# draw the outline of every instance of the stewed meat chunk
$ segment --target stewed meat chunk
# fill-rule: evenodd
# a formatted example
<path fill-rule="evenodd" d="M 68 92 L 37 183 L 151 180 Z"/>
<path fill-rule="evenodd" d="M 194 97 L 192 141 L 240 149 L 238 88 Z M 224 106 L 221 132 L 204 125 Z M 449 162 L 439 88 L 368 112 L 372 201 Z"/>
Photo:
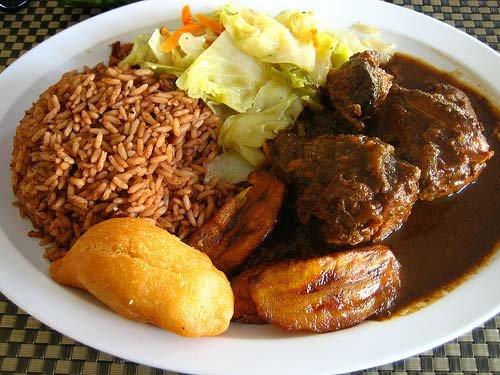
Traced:
<path fill-rule="evenodd" d="M 381 240 L 401 225 L 406 220 L 417 197 L 420 172 L 418 168 L 395 157 L 393 147 L 375 138 L 359 135 L 329 135 L 308 139 L 300 138 L 290 134 L 280 134 L 274 146 L 273 168 L 286 178 L 296 189 L 296 207 L 299 220 L 304 224 L 313 221 L 318 224 L 321 233 L 327 243 L 337 245 L 353 245 L 364 242 Z"/>
<path fill-rule="evenodd" d="M 372 116 L 381 105 L 388 93 L 392 84 L 393 76 L 389 74 L 379 67 L 380 59 L 379 53 L 375 51 L 366 51 L 352 56 L 350 60 L 337 69 L 330 71 L 327 80 L 327 87 L 328 95 L 334 107 L 359 131 L 363 130 L 365 126 L 363 121 Z"/>
<path fill-rule="evenodd" d="M 109 61 L 109 66 L 114 66 L 118 65 L 119 62 L 127 57 L 132 50 L 133 44 L 134 43 L 122 43 L 119 41 L 115 41 L 111 46 L 112 50 Z"/>
<path fill-rule="evenodd" d="M 357 128 L 336 110 L 326 110 L 318 113 L 314 113 L 310 111 L 304 111 L 303 115 L 299 118 L 297 125 L 294 129 L 294 133 L 309 138 L 313 138 L 322 135 L 349 134 L 359 134 L 359 129 Z"/>
<path fill-rule="evenodd" d="M 451 85 L 440 85 L 432 86 L 432 93 L 419 90 L 410 90 L 394 85 L 389 94 L 385 103 L 380 127 L 377 131 L 382 139 L 392 144 L 396 149 L 399 156 L 420 168 L 422 173 L 420 183 L 420 199 L 431 200 L 454 193 L 477 179 L 486 162 L 493 154 L 483 133 L 483 127 L 478 119 L 466 94 Z"/>
<path fill-rule="evenodd" d="M 448 84 L 434 84 L 430 86 L 428 91 L 444 97 L 444 99 L 455 104 L 461 108 L 472 117 L 477 120 L 477 117 L 472 104 L 468 96 L 464 92 L 453 86 Z"/>

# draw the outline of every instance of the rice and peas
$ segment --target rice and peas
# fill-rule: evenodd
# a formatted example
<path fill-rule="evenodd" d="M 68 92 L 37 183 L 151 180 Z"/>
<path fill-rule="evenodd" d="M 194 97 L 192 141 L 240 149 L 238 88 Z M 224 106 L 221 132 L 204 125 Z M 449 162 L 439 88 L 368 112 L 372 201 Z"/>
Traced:
<path fill-rule="evenodd" d="M 159 226 L 183 239 L 208 220 L 218 207 L 238 190 L 238 186 L 219 182 L 216 177 L 205 183 L 205 164 L 219 155 L 217 118 L 201 100 L 188 98 L 184 92 L 176 91 L 170 76 L 154 76 L 150 70 L 99 66 L 92 69 L 87 68 L 82 72 L 69 72 L 57 83 L 44 92 L 26 115 L 17 129 L 11 166 L 13 187 L 21 213 L 28 216 L 37 230 L 28 234 L 33 237 L 39 237 L 41 246 L 47 246 L 46 257 L 53 261 L 63 255 L 80 235 L 93 225 L 111 217 L 140 217 L 152 220 Z"/>

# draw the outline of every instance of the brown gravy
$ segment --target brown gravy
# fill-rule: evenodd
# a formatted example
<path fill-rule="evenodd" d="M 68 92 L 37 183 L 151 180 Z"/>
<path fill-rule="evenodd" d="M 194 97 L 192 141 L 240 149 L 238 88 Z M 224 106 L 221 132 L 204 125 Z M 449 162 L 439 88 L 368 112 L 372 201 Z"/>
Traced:
<path fill-rule="evenodd" d="M 454 196 L 430 202 L 419 201 L 414 207 L 408 220 L 401 229 L 383 241 L 391 247 L 402 266 L 402 292 L 393 310 L 402 312 L 416 302 L 427 302 L 458 285 L 467 276 L 485 262 L 494 251 L 500 235 L 500 151 L 499 142 L 493 130 L 500 128 L 500 112 L 483 96 L 473 89 L 465 85 L 449 74 L 438 70 L 427 64 L 406 55 L 396 54 L 384 68 L 395 77 L 395 81 L 403 87 L 421 89 L 432 83 L 449 83 L 459 88 L 468 94 L 476 112 L 483 124 L 491 149 L 496 153 L 487 163 L 486 167 L 476 183 L 470 185 Z"/>
<path fill-rule="evenodd" d="M 434 83 L 449 83 L 459 88 L 468 94 L 479 118 L 482 122 L 491 148 L 496 153 L 490 160 L 477 181 L 451 197 L 436 200 L 432 202 L 417 201 L 407 222 L 397 231 L 381 242 L 390 247 L 402 266 L 402 288 L 400 296 L 388 314 L 403 313 L 414 310 L 442 295 L 456 286 L 488 260 L 489 256 L 493 254 L 500 234 L 500 146 L 493 129 L 500 130 L 500 112 L 481 94 L 458 81 L 452 76 L 414 58 L 397 53 L 384 68 L 395 76 L 395 82 L 406 88 L 424 89 L 428 85 Z M 260 263 L 281 259 L 312 256 L 343 249 L 323 245 L 320 241 L 313 228 L 301 225 L 296 221 L 295 209 L 287 199 L 286 204 L 277 226 L 271 235 L 249 259 L 244 268 Z M 310 113 L 304 113 L 307 120 Z"/>

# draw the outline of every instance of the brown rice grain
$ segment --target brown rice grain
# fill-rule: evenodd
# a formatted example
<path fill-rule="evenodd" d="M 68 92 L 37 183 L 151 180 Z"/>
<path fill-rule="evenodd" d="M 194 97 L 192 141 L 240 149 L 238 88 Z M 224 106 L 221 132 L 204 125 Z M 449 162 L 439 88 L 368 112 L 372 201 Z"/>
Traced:
<path fill-rule="evenodd" d="M 207 207 L 205 211 L 206 220 L 207 219 L 209 219 L 212 215 L 213 212 L 215 208 L 215 205 L 213 200 L 211 196 L 210 195 L 207 199 Z"/>
<path fill-rule="evenodd" d="M 102 82 L 109 85 L 121 84 L 121 81 L 119 79 L 113 78 L 104 77 L 103 79 L 102 77 Z"/>
<path fill-rule="evenodd" d="M 204 223 L 205 219 L 205 212 L 202 211 L 198 216 L 197 219 L 197 227 L 201 227 Z"/>
<path fill-rule="evenodd" d="M 183 196 L 183 202 L 185 209 L 191 212 L 191 202 L 189 196 L 187 194 Z M 196 226 L 195 224 L 194 226 Z"/>
<path fill-rule="evenodd" d="M 128 156 L 124 145 L 122 144 L 124 143 L 119 143 L 117 147 L 118 152 L 121 158 L 125 160 L 129 157 Z"/>
<path fill-rule="evenodd" d="M 134 74 L 138 76 L 150 75 L 152 74 L 152 70 L 148 69 L 139 69 L 135 70 Z"/>
<path fill-rule="evenodd" d="M 118 132 L 118 130 L 111 122 L 104 120 L 103 123 L 104 128 L 110 132 L 114 134 L 117 134 Z"/>

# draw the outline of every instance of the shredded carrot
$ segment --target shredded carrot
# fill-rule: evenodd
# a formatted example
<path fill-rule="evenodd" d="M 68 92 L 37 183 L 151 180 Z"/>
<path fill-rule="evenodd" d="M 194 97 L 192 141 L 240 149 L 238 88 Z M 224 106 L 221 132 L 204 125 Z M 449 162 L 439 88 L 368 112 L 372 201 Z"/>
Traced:
<path fill-rule="evenodd" d="M 192 19 L 191 11 L 189 5 L 185 5 L 182 9 L 181 13 L 181 17 L 183 25 L 187 25 L 187 24 L 191 23 L 191 17 Z"/>
<path fill-rule="evenodd" d="M 169 52 L 173 50 L 177 45 L 179 39 L 181 35 L 182 34 L 177 31 L 176 31 L 170 35 L 162 44 L 160 49 L 164 52 Z"/>
<path fill-rule="evenodd" d="M 224 28 L 220 23 L 213 19 L 203 14 L 196 14 L 196 19 L 204 26 L 212 30 L 216 35 L 220 35 L 224 30 Z"/>
<path fill-rule="evenodd" d="M 195 18 L 197 22 L 193 20 L 191 11 L 189 6 L 185 5 L 182 9 L 181 13 L 181 17 L 183 25 L 177 30 L 171 33 L 169 31 L 165 26 L 160 29 L 160 33 L 167 38 L 161 45 L 161 50 L 165 52 L 171 51 L 177 47 L 180 38 L 183 33 L 190 33 L 194 35 L 200 35 L 204 33 L 206 28 L 210 29 L 217 35 L 221 34 L 224 30 L 223 26 L 215 20 L 203 14 L 197 14 Z"/>
<path fill-rule="evenodd" d="M 162 52 L 168 52 L 174 49 L 178 44 L 179 39 L 183 33 L 190 33 L 194 35 L 198 35 L 204 31 L 204 26 L 194 23 L 188 23 L 180 28 L 174 32 L 162 43 L 161 48 Z"/>
<path fill-rule="evenodd" d="M 204 26 L 196 23 L 190 23 L 186 25 L 185 25 L 178 29 L 181 33 L 185 33 L 188 32 L 194 35 L 198 35 L 204 32 L 205 30 Z"/>

